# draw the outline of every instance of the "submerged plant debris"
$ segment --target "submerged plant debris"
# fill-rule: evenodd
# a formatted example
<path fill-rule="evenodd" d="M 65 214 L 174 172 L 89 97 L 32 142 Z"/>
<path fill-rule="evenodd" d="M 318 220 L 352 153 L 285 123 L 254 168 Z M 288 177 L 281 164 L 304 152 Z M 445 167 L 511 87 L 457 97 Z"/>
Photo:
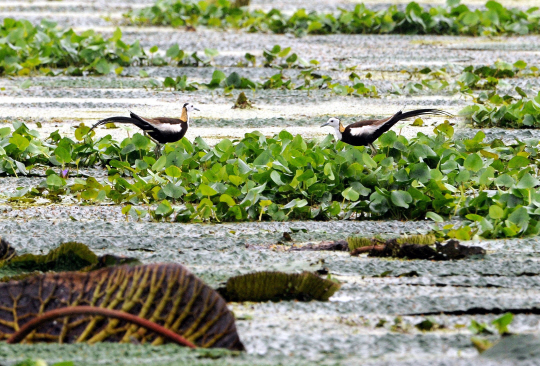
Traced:
<path fill-rule="evenodd" d="M 429 245 L 430 238 L 426 239 L 426 243 L 421 244 L 413 243 L 419 240 L 412 240 L 412 243 L 407 241 L 407 237 L 396 239 L 390 239 L 378 245 L 371 245 L 361 246 L 356 248 L 349 253 L 353 256 L 357 256 L 363 253 L 369 253 L 369 256 L 376 257 L 389 257 L 409 259 L 444 260 L 452 260 L 468 258 L 472 256 L 482 256 L 486 254 L 485 249 L 477 246 L 466 246 L 462 245 L 455 239 L 449 240 L 446 245 L 434 241 L 435 248 Z"/>
<path fill-rule="evenodd" d="M 30 254 L 17 255 L 15 249 L 6 241 L 2 239 L 0 242 L 0 252 L 11 254 L 0 263 L 0 275 L 4 276 L 0 280 L 4 282 L 14 278 L 20 279 L 38 272 L 87 271 L 95 270 L 100 268 L 124 264 L 141 264 L 136 258 L 123 257 L 110 254 L 98 256 L 88 248 L 85 244 L 74 242 L 70 242 L 61 244 L 55 249 L 44 255 Z"/>

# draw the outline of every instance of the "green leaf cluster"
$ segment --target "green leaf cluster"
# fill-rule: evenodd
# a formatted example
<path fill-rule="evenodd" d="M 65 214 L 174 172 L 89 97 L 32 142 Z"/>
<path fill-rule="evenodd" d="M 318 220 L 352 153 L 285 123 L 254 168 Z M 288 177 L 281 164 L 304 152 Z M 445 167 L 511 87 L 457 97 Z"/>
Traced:
<path fill-rule="evenodd" d="M 7 198 L 12 201 L 28 202 L 43 197 L 54 202 L 66 194 L 86 203 L 109 202 L 129 205 L 124 212 L 129 217 L 138 218 L 148 215 L 157 220 L 198 221 L 222 221 L 316 219 L 418 219 L 429 218 L 439 222 L 457 215 L 466 220 L 460 228 L 446 227 L 441 228 L 444 236 L 466 240 L 477 234 L 486 237 L 510 237 L 539 234 L 540 230 L 540 196 L 535 189 L 540 185 L 535 172 L 540 152 L 537 139 L 508 145 L 497 139 L 488 144 L 482 131 L 468 140 L 453 140 L 453 126 L 445 123 L 436 127 L 434 137 L 420 133 L 414 138 L 408 139 L 390 130 L 379 139 L 380 153 L 372 158 L 363 147 L 353 147 L 340 142 L 334 143 L 331 135 L 321 141 L 310 141 L 284 131 L 270 139 L 258 132 L 248 133 L 242 140 L 232 141 L 226 138 L 211 148 L 199 137 L 193 143 L 185 139 L 166 145 L 164 155 L 156 160 L 151 151 L 152 143 L 144 136 L 137 134 L 118 143 L 109 135 L 96 141 L 89 138 L 77 142 L 54 133 L 49 138 L 52 143 L 45 144 L 22 124 L 12 133 L 4 131 L 2 162 L 16 159 L 24 171 L 38 164 L 72 170 L 80 166 L 91 166 L 100 163 L 108 167 L 108 177 L 105 181 L 94 178 L 67 178 L 51 169 L 47 170 L 47 177 L 39 186 L 21 189 Z M 89 127 L 82 126 L 75 132 L 79 139 Z M 43 151 L 27 152 L 32 144 L 43 147 Z M 151 209 L 141 210 L 140 205 L 153 205 Z M 3 174 L 15 174 L 7 168 Z"/>
<path fill-rule="evenodd" d="M 403 11 L 394 5 L 379 11 L 369 9 L 363 4 L 357 4 L 353 10 L 340 9 L 335 13 L 322 13 L 300 9 L 290 15 L 277 9 L 266 11 L 235 7 L 227 0 L 190 2 L 175 0 L 159 0 L 152 6 L 130 11 L 125 17 L 138 24 L 185 26 L 203 26 L 221 28 L 238 28 L 253 32 L 293 33 L 298 36 L 309 34 L 334 34 L 338 33 L 351 34 L 427 34 L 484 36 L 489 35 L 516 34 L 536 34 L 540 32 L 539 7 L 533 7 L 525 11 L 515 8 L 509 9 L 494 0 L 487 1 L 484 9 L 471 9 L 458 1 L 449 1 L 446 6 L 421 7 L 417 2 L 410 2 Z"/>
<path fill-rule="evenodd" d="M 75 75 L 83 75 L 83 73 L 108 74 L 112 71 L 121 72 L 121 68 L 146 59 L 146 55 L 137 41 L 131 44 L 126 44 L 121 40 L 122 34 L 118 27 L 110 38 L 106 39 L 91 29 L 79 34 L 71 29 L 59 29 L 56 23 L 43 20 L 40 24 L 35 26 L 26 20 L 17 20 L 10 18 L 5 18 L 0 28 L 0 74 L 17 75 L 28 75 L 38 71 L 44 74 L 54 75 L 54 69 L 65 69 L 66 74 Z"/>
<path fill-rule="evenodd" d="M 460 113 L 464 115 L 469 116 L 473 125 L 481 127 L 531 128 L 536 128 L 540 127 L 540 92 L 534 97 L 528 97 L 523 90 L 516 86 L 515 91 L 521 96 L 519 99 L 510 95 L 501 96 L 495 92 L 488 94 L 484 93 L 479 96 L 479 103 L 464 108 Z"/>

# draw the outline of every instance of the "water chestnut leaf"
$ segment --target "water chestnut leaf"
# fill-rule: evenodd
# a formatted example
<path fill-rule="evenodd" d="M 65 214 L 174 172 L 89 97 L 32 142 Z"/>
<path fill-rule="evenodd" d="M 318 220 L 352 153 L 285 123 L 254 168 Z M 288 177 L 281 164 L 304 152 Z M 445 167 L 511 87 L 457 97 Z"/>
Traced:
<path fill-rule="evenodd" d="M 165 167 L 167 158 L 165 155 L 163 155 L 153 164 L 152 169 L 152 170 L 156 171 L 160 171 L 161 170 Z"/>
<path fill-rule="evenodd" d="M 205 184 L 201 184 L 197 190 L 197 193 L 201 194 L 203 196 L 212 196 L 217 194 L 218 192 L 211 187 Z"/>
<path fill-rule="evenodd" d="M 444 219 L 439 215 L 434 212 L 427 212 L 426 214 L 426 218 L 430 219 L 438 223 L 444 222 Z"/>
<path fill-rule="evenodd" d="M 71 162 L 71 156 L 69 152 L 65 149 L 61 147 L 57 147 L 54 152 L 56 159 L 59 163 L 63 165 L 67 163 Z"/>
<path fill-rule="evenodd" d="M 540 181 L 532 176 L 531 174 L 527 173 L 525 174 L 524 174 L 520 181 L 517 183 L 516 188 L 523 189 L 530 189 L 535 187 L 540 184 Z"/>
<path fill-rule="evenodd" d="M 481 157 L 476 154 L 469 154 L 465 160 L 464 163 L 464 168 L 465 168 L 474 172 L 478 172 L 483 166 L 483 163 Z"/>
<path fill-rule="evenodd" d="M 412 197 L 409 192 L 403 191 L 392 191 L 391 194 L 391 199 L 392 203 L 396 206 L 405 208 L 409 208 L 409 204 L 413 201 Z"/>
<path fill-rule="evenodd" d="M 419 163 L 413 165 L 409 173 L 409 176 L 411 179 L 415 179 L 422 183 L 426 183 L 431 179 L 430 170 L 426 163 Z"/>
<path fill-rule="evenodd" d="M 180 186 L 178 186 L 171 182 L 167 184 L 162 188 L 164 193 L 169 197 L 176 199 L 180 198 L 183 194 L 187 194 L 187 193 L 186 189 Z"/>
<path fill-rule="evenodd" d="M 174 178 L 178 178 L 181 177 L 182 173 L 182 171 L 176 166 L 172 165 L 165 169 L 165 173 L 169 176 Z M 159 160 L 158 161 L 159 163 Z M 157 162 L 156 163 L 157 165 Z"/>
<path fill-rule="evenodd" d="M 52 188 L 55 189 L 57 189 L 63 186 L 64 185 L 64 181 L 56 174 L 51 174 L 47 176 L 46 181 L 47 185 Z"/>
<path fill-rule="evenodd" d="M 26 138 L 17 133 L 13 133 L 11 138 L 9 140 L 10 143 L 15 145 L 16 146 L 18 150 L 23 151 L 29 146 L 30 142 L 30 141 Z"/>
<path fill-rule="evenodd" d="M 352 187 L 349 187 L 342 192 L 342 196 L 346 199 L 353 202 L 353 201 L 357 201 L 359 198 L 359 193 L 355 191 Z"/>
<path fill-rule="evenodd" d="M 224 202 L 225 203 L 229 206 L 231 207 L 236 205 L 236 203 L 232 197 L 227 194 L 222 194 L 220 197 L 220 202 Z M 265 201 L 261 201 L 261 206 L 262 204 L 262 202 L 267 202 Z"/>
<path fill-rule="evenodd" d="M 496 220 L 504 218 L 504 210 L 500 207 L 496 205 L 491 205 L 489 208 L 489 215 L 492 219 L 496 219 Z"/>
<path fill-rule="evenodd" d="M 512 313 L 508 312 L 509 313 L 506 313 L 502 316 L 492 321 L 492 323 L 496 328 L 499 333 L 499 334 L 503 335 L 509 333 L 508 328 L 508 324 L 509 326 L 512 322 L 514 317 Z"/>
<path fill-rule="evenodd" d="M 509 161 L 508 166 L 508 168 L 511 169 L 518 169 L 523 168 L 529 165 L 529 160 L 526 158 L 522 156 L 515 156 Z"/>
<path fill-rule="evenodd" d="M 274 181 L 277 185 L 281 186 L 285 185 L 281 179 L 281 178 L 280 174 L 276 171 L 272 171 L 270 176 L 273 182 Z"/>
<path fill-rule="evenodd" d="M 520 228 L 525 228 L 528 223 L 530 219 L 530 217 L 528 213 L 526 208 L 522 207 L 519 207 L 513 212 L 509 215 L 508 220 L 509 221 L 515 224 Z"/>
<path fill-rule="evenodd" d="M 135 133 L 132 138 L 132 141 L 135 147 L 140 150 L 145 149 L 150 143 L 150 139 L 144 136 L 139 133 Z"/>

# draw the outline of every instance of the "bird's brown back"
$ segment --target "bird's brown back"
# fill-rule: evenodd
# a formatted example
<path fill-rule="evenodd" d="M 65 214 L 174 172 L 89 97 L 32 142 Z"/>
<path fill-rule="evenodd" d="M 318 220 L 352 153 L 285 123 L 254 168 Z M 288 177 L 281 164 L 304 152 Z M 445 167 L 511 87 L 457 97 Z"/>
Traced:
<path fill-rule="evenodd" d="M 146 120 L 152 123 L 159 124 L 175 124 L 186 123 L 182 119 L 165 117 L 157 117 L 155 118 L 151 118 L 153 119 L 147 118 Z"/>
<path fill-rule="evenodd" d="M 353 123 L 347 126 L 347 128 L 355 128 L 372 125 L 376 125 L 377 126 L 383 124 L 393 117 L 387 117 L 389 118 L 381 119 L 377 120 L 377 119 L 364 120 Z"/>

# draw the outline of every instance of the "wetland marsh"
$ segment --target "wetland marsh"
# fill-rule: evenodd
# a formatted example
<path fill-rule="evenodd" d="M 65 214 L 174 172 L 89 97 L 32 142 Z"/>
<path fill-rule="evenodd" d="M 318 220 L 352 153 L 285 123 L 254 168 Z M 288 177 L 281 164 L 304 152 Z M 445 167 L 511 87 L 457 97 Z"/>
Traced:
<path fill-rule="evenodd" d="M 24 173 L 5 162 L 0 179 L 0 235 L 20 253 L 42 254 L 68 241 L 84 242 L 94 253 L 135 257 L 145 264 L 165 262 L 181 263 L 214 289 L 219 287 L 230 277 L 262 270 L 287 272 L 320 271 L 343 285 L 328 302 L 298 301 L 228 303 L 246 352 L 128 344 L 0 345 L 0 365 L 13 365 L 28 358 L 43 358 L 48 364 L 72 360 L 74 365 L 470 365 L 538 364 L 540 323 L 540 256 L 538 178 L 540 99 L 532 103 L 538 120 L 526 129 L 493 128 L 471 123 L 460 111 L 494 96 L 478 96 L 492 91 L 522 101 L 517 86 L 532 101 L 540 90 L 538 71 L 530 68 L 540 65 L 540 35 L 536 34 L 481 37 L 446 35 L 360 34 L 303 35 L 250 32 L 229 28 L 132 25 L 123 14 L 152 5 L 154 1 L 0 1 L 0 18 L 27 19 L 36 26 L 43 18 L 80 33 L 92 29 L 109 39 L 120 27 L 123 43 L 139 43 L 148 55 L 154 45 L 168 64 L 167 50 L 176 45 L 188 55 L 196 51 L 203 62 L 188 66 L 132 65 L 100 74 L 69 75 L 52 66 L 50 72 L 0 76 L 0 128 L 11 127 L 2 148 L 31 168 Z M 404 234 L 424 234 L 435 230 L 486 250 L 487 255 L 456 261 L 405 260 L 351 256 L 346 251 L 295 251 L 290 248 L 359 236 L 387 238 Z M 189 143 L 174 145 L 165 155 L 179 154 L 171 164 L 181 171 L 165 170 L 151 155 L 148 142 L 127 149 L 138 128 L 99 128 L 93 141 L 111 135 L 114 141 L 89 152 L 75 149 L 88 141 L 76 138 L 82 122 L 88 127 L 103 118 L 135 112 L 147 116 L 178 116 L 185 101 L 198 105 L 185 138 Z M 318 127 L 331 116 L 341 117 L 346 125 L 360 119 L 389 117 L 405 105 L 407 109 L 438 108 L 459 116 L 444 124 L 444 118 L 430 117 L 412 127 L 413 120 L 395 126 L 388 140 L 378 140 L 383 153 L 371 160 L 363 147 L 351 149 L 328 138 L 331 129 Z M 473 321 L 489 324 L 509 311 L 515 315 L 509 329 L 522 337 L 525 348 L 497 356 L 496 349 L 481 356 L 471 340 L 477 330 L 469 328 Z M 502 60 L 511 66 L 526 63 L 530 72 L 499 79 L 496 87 L 483 89 L 484 84 L 456 83 L 468 67 L 492 66 Z M 227 77 L 234 73 L 262 85 L 279 72 L 296 86 L 241 89 L 211 85 L 218 69 Z M 271 3 L 288 15 L 300 8 L 322 12 L 354 9 L 357 1 L 346 0 L 317 2 L 284 0 Z M 307 66 L 280 69 L 277 61 L 264 68 L 265 54 L 277 44 L 306 61 Z M 417 169 L 416 183 L 408 178 L 399 183 L 408 203 L 389 198 L 395 172 L 418 165 L 417 157 L 428 164 Z M 13 123 L 25 122 L 29 130 L 19 134 L 37 149 L 26 156 L 7 143 Z M 292 184 L 307 168 L 293 161 L 318 149 L 323 152 L 308 165 L 325 185 L 312 193 L 307 176 Z M 135 186 L 134 173 L 148 179 L 154 174 L 165 195 L 148 189 L 106 183 L 109 177 L 122 176 Z M 488 205 L 506 206 L 508 201 L 494 192 L 520 191 L 520 201 L 501 216 Z M 325 75 L 332 79 L 318 88 L 298 88 L 306 83 L 310 59 L 318 62 L 308 80 L 312 84 Z M 262 176 L 264 168 L 277 161 L 280 153 L 289 165 L 275 169 L 280 179 Z M 195 89 L 165 86 L 165 79 L 185 76 Z M 242 90 L 255 106 L 251 110 L 231 108 Z M 237 212 L 249 191 L 264 184 L 263 190 L 251 193 L 257 207 Z M 505 6 L 527 10 L 535 1 L 500 1 Z M 464 201 L 485 191 L 490 195 L 474 207 L 466 207 Z M 467 233 L 449 234 L 444 225 L 471 225 Z M 345 169 L 355 163 L 363 177 L 360 186 L 352 185 L 355 175 Z M 182 181 L 194 186 L 181 195 L 168 184 Z M 196 166 L 211 171 L 208 161 L 221 168 L 206 176 L 190 172 Z M 63 161 L 57 147 L 65 136 L 74 142 L 61 145 L 72 154 Z M 366 1 L 366 7 L 379 10 L 394 4 Z M 342 89 L 359 83 L 376 88 L 377 95 L 359 88 Z M 252 0 L 250 8 L 269 10 L 267 2 Z M 371 206 L 378 198 L 387 193 L 387 206 Z M 474 9 L 483 7 L 484 1 L 461 1 Z M 449 81 L 445 87 L 420 82 L 429 77 L 429 81 Z M 438 191 L 429 187 L 430 179 L 442 182 Z M 435 212 L 444 222 L 428 218 L 426 212 Z M 495 332 L 484 336 L 494 342 L 501 337 Z M 274 155 L 256 162 L 266 149 Z M 427 330 L 418 325 L 427 320 L 433 324 Z M 298 191 L 309 191 L 304 204 Z M 531 208 L 525 217 L 518 204 Z M 90 186 L 90 176 L 104 186 Z M 70 174 L 64 179 L 60 172 L 67 166 Z M 441 169 L 450 154 L 454 162 Z M 452 126 L 442 131 L 433 131 L 439 125 Z M 95 157 L 95 164 L 77 165 Z M 289 145 L 303 154 L 286 152 Z M 436 149 L 440 144 L 454 153 Z M 253 66 L 246 52 L 256 58 Z M 346 185 L 335 184 L 334 175 Z M 332 193 L 329 201 L 321 191 Z M 373 177 L 386 185 L 378 187 Z M 107 190 L 107 199 L 98 195 Z"/>

